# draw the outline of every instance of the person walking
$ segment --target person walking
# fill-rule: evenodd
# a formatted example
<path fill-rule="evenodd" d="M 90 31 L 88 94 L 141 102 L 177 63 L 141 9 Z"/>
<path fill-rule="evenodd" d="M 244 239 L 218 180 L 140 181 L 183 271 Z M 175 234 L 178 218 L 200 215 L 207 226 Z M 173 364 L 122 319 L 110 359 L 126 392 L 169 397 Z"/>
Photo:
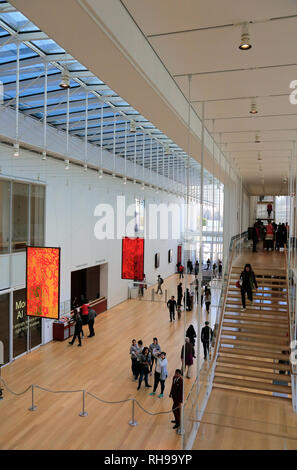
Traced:
<path fill-rule="evenodd" d="M 195 340 L 196 336 L 197 336 L 194 328 L 192 324 L 188 327 L 188 328 L 186 332 L 186 337 L 188 337 L 190 341 L 190 342 L 193 346 L 194 348 L 195 344 Z"/>
<path fill-rule="evenodd" d="M 182 278 L 184 278 L 184 266 L 181 264 L 179 267 L 180 280 Z"/>
<path fill-rule="evenodd" d="M 148 380 L 149 369 L 151 361 L 151 356 L 148 347 L 144 347 L 142 351 L 143 352 L 139 354 L 139 362 L 140 368 L 139 379 L 139 383 L 137 389 L 138 391 L 141 387 L 141 384 L 144 377 L 145 383 L 145 387 L 150 389 L 151 385 L 149 385 Z"/>
<path fill-rule="evenodd" d="M 163 398 L 164 396 L 165 382 L 168 376 L 168 372 L 167 368 L 168 362 L 166 358 L 166 352 L 160 352 L 162 353 L 155 354 L 155 358 L 156 362 L 154 378 L 154 386 L 153 391 L 149 394 L 152 396 L 156 394 L 157 386 L 158 388 L 159 382 L 161 385 L 161 392 L 158 396 L 159 398 Z"/>
<path fill-rule="evenodd" d="M 135 339 L 133 339 L 130 348 L 131 365 L 132 373 L 135 381 L 136 379 L 137 381 L 137 357 L 140 350 Z"/>
<path fill-rule="evenodd" d="M 198 276 L 199 272 L 199 262 L 197 259 L 195 262 L 194 268 L 194 272 L 195 276 Z"/>
<path fill-rule="evenodd" d="M 142 340 L 138 340 L 137 345 L 137 361 L 135 365 L 135 381 L 137 381 L 139 376 L 141 367 L 140 364 L 140 355 L 142 351 L 143 347 L 143 343 Z"/>
<path fill-rule="evenodd" d="M 182 283 L 180 282 L 177 287 L 177 306 L 181 306 L 182 305 L 183 291 L 182 287 Z"/>
<path fill-rule="evenodd" d="M 253 245 L 253 252 L 257 252 L 257 244 L 259 240 L 260 235 L 257 223 L 255 223 L 253 227 L 252 235 Z"/>
<path fill-rule="evenodd" d="M 206 309 L 207 314 L 209 314 L 210 307 L 211 303 L 211 292 L 208 288 L 205 293 L 205 298 L 204 298 Z"/>
<path fill-rule="evenodd" d="M 159 354 L 161 351 L 161 347 L 158 342 L 158 340 L 155 336 L 155 338 L 153 338 L 153 343 L 150 344 L 149 349 L 151 356 L 150 373 L 151 376 L 152 374 L 152 370 L 155 359 L 155 354 Z"/>
<path fill-rule="evenodd" d="M 272 205 L 273 204 L 269 203 L 267 205 L 267 210 L 268 218 L 270 218 L 272 210 Z"/>
<path fill-rule="evenodd" d="M 222 277 L 222 261 L 220 260 L 218 260 L 218 271 L 219 279 L 223 278 Z"/>
<path fill-rule="evenodd" d="M 81 340 L 82 324 L 82 320 L 81 316 L 77 311 L 74 316 L 75 325 L 74 334 L 72 341 L 69 342 L 70 345 L 73 345 L 76 338 L 78 338 L 78 346 L 82 346 Z"/>
<path fill-rule="evenodd" d="M 210 266 L 211 262 L 209 258 L 207 260 L 207 270 L 211 269 L 210 268 Z"/>
<path fill-rule="evenodd" d="M 175 310 L 177 305 L 174 296 L 171 296 L 171 300 L 170 298 L 167 303 L 168 310 L 169 309 L 170 317 L 170 321 L 171 323 L 174 319 L 175 321 Z"/>
<path fill-rule="evenodd" d="M 175 372 L 172 382 L 171 390 L 169 396 L 173 400 L 173 404 L 172 409 L 174 416 L 175 419 L 170 422 L 174 423 L 173 429 L 177 429 L 177 431 L 180 427 L 181 412 L 181 408 L 183 401 L 183 381 L 182 374 L 180 369 L 176 369 Z"/>
<path fill-rule="evenodd" d="M 191 311 L 192 309 L 192 303 L 191 294 L 188 287 L 186 290 L 184 294 L 184 309 L 188 311 Z"/>
<path fill-rule="evenodd" d="M 265 243 L 267 251 L 268 251 L 271 249 L 273 252 L 274 240 L 274 229 L 272 225 L 270 219 L 266 227 L 265 242 Z"/>
<path fill-rule="evenodd" d="M 81 312 L 82 326 L 86 325 L 88 324 L 88 320 L 89 306 L 90 308 L 89 303 L 87 299 L 85 299 L 85 300 L 81 307 Z M 82 337 L 84 337 L 84 332 L 82 327 Z"/>
<path fill-rule="evenodd" d="M 217 265 L 215 261 L 213 264 L 213 277 L 215 278 L 216 277 Z"/>
<path fill-rule="evenodd" d="M 246 293 L 248 298 L 252 303 L 253 301 L 253 297 L 252 290 L 254 285 L 257 290 L 258 287 L 255 275 L 250 264 L 246 264 L 240 276 L 240 283 L 242 302 L 242 311 L 245 311 L 246 307 L 246 299 L 245 295 Z"/>
<path fill-rule="evenodd" d="M 209 326 L 209 322 L 207 321 L 206 321 L 204 326 L 201 331 L 201 341 L 203 345 L 204 353 L 204 360 L 206 360 L 209 355 L 209 347 L 210 343 L 212 340 L 213 336 L 213 332 L 212 330 Z"/>
<path fill-rule="evenodd" d="M 163 294 L 162 289 L 161 287 L 164 281 L 163 280 L 161 276 L 159 275 L 158 274 L 157 285 L 157 291 L 154 293 L 158 294 L 159 290 L 161 295 Z"/>
<path fill-rule="evenodd" d="M 93 309 L 89 308 L 88 317 L 89 334 L 88 337 L 92 337 L 95 336 L 94 327 L 94 322 L 97 315 L 96 311 Z"/>
<path fill-rule="evenodd" d="M 190 342 L 190 340 L 187 336 L 185 339 L 185 343 L 186 344 L 182 346 L 181 354 L 182 368 L 183 371 L 183 363 L 185 360 L 185 370 L 186 376 L 189 380 L 191 377 L 191 370 L 193 363 L 193 358 L 195 355 L 194 347 L 193 346 Z M 185 345 L 185 358 L 184 355 L 184 347 Z"/>

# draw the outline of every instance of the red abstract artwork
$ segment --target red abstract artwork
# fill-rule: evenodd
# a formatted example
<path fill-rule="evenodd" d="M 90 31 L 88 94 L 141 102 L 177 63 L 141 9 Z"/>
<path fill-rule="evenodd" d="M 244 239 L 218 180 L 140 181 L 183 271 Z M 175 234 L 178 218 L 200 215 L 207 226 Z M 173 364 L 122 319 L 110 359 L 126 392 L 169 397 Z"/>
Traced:
<path fill-rule="evenodd" d="M 143 280 L 144 268 L 144 238 L 131 238 L 125 237 L 122 241 L 122 279 L 128 279 L 140 281 Z"/>
<path fill-rule="evenodd" d="M 27 316 L 36 316 L 44 318 L 59 319 L 59 297 L 60 275 L 60 248 L 27 247 Z"/>

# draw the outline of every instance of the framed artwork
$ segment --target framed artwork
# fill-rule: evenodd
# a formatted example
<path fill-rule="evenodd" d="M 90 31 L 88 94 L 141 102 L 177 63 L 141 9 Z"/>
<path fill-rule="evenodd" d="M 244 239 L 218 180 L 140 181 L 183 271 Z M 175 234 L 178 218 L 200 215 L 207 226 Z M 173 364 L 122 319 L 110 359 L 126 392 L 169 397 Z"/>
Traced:
<path fill-rule="evenodd" d="M 29 246 L 26 250 L 26 280 L 27 316 L 31 316 L 43 318 L 55 319 L 59 319 L 60 307 L 60 248 L 34 247 Z"/>
<path fill-rule="evenodd" d="M 144 238 L 134 238 L 124 237 L 122 240 L 122 279 L 127 279 L 140 281 L 143 279 L 144 267 Z"/>
<path fill-rule="evenodd" d="M 159 268 L 160 264 L 160 253 L 156 253 L 155 256 L 155 267 L 156 269 Z"/>

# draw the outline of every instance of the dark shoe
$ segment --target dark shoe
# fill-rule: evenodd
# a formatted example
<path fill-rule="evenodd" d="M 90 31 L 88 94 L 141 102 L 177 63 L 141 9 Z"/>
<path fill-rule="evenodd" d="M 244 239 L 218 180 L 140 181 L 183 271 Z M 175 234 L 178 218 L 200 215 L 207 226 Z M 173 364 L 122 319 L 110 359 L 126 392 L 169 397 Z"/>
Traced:
<path fill-rule="evenodd" d="M 137 390 L 141 389 L 140 388 L 140 385 L 138 385 Z"/>
<path fill-rule="evenodd" d="M 81 347 L 82 346 L 81 342 L 79 345 L 78 343 L 78 347 Z"/>
<path fill-rule="evenodd" d="M 145 385 L 146 388 L 151 388 L 151 385 Z"/>
<path fill-rule="evenodd" d="M 69 342 L 68 344 L 73 345 L 73 342 Z"/>
<path fill-rule="evenodd" d="M 179 425 L 177 424 L 176 423 L 174 427 L 173 425 L 173 429 L 175 429 L 179 428 Z"/>
<path fill-rule="evenodd" d="M 176 423 L 176 420 L 172 420 L 171 423 Z"/>

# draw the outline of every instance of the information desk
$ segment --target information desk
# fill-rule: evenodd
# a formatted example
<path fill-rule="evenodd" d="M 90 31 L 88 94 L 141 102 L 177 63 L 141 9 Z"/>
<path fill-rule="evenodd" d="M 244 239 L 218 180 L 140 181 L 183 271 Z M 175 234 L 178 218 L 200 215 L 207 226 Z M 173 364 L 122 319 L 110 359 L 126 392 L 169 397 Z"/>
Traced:
<path fill-rule="evenodd" d="M 74 335 L 74 323 L 73 321 L 67 322 L 57 321 L 53 323 L 53 340 L 63 341 L 64 340 Z"/>

